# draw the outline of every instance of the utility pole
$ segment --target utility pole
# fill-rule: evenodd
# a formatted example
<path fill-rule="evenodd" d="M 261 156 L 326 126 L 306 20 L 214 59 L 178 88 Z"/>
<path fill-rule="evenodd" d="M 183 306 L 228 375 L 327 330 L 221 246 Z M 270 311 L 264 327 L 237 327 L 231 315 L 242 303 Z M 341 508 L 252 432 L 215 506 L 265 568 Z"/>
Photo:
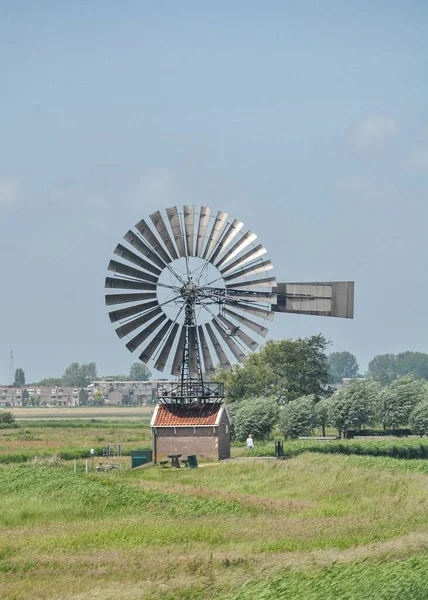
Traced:
<path fill-rule="evenodd" d="M 9 385 L 12 386 L 14 382 L 14 358 L 13 349 L 11 349 L 10 352 L 9 372 Z"/>

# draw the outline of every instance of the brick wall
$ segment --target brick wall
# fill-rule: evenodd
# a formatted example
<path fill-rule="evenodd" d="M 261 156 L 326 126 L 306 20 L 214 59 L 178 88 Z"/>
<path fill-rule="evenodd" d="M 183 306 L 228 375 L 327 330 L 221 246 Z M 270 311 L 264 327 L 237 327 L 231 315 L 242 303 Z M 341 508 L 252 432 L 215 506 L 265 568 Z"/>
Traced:
<path fill-rule="evenodd" d="M 189 455 L 195 455 L 201 458 L 219 458 L 219 452 L 218 427 L 215 427 L 215 434 L 212 426 L 206 427 L 177 427 L 174 434 L 174 427 L 157 428 L 155 435 L 156 439 L 156 462 L 166 459 L 168 454 L 183 454 L 183 458 Z"/>

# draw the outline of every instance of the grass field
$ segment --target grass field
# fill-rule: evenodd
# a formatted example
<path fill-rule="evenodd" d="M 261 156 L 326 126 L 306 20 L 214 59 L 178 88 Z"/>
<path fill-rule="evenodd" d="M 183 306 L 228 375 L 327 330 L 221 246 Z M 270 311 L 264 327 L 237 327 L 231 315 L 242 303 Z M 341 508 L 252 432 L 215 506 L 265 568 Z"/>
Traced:
<path fill-rule="evenodd" d="M 53 467 L 38 463 L 3 464 L 0 470 L 0 599 L 33 599 L 114 600 L 159 599 L 292 600 L 338 599 L 425 600 L 428 596 L 428 460 L 399 460 L 382 456 L 364 456 L 305 452 L 285 461 L 246 457 L 217 464 L 209 463 L 196 470 L 151 467 L 130 471 L 127 457 L 121 472 L 84 475 L 81 460 L 79 472 L 74 475 L 71 462 L 60 461 Z M 14 430 L 0 430 L 0 446 L 8 446 L 11 453 L 15 445 L 35 453 L 50 443 L 50 449 L 94 444 L 102 436 L 101 444 L 121 441 L 135 448 L 148 446 L 148 417 L 126 420 L 102 416 L 95 420 L 21 421 L 22 427 Z M 234 448 L 235 454 L 245 454 L 243 448 Z M 392 440 L 381 443 L 398 444 L 406 441 Z M 406 440 L 411 445 L 419 441 Z"/>

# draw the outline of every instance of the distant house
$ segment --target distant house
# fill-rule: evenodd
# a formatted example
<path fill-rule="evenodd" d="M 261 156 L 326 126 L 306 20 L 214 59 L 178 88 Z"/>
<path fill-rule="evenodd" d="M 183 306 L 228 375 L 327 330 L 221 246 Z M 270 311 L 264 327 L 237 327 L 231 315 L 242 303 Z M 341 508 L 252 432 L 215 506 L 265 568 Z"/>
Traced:
<path fill-rule="evenodd" d="M 39 406 L 53 406 L 57 407 L 62 406 L 71 407 L 78 406 L 83 402 L 85 394 L 83 389 L 68 387 L 47 387 L 29 386 L 25 388 L 17 388 L 10 386 L 4 386 L 0 388 L 0 406 L 5 407 L 21 407 L 25 404 Z"/>
<path fill-rule="evenodd" d="M 171 409 L 165 405 L 157 404 L 151 422 L 154 462 L 166 459 L 169 454 L 181 454 L 185 457 L 192 455 L 202 458 L 226 459 L 230 457 L 230 444 L 231 440 L 230 427 L 230 420 L 225 403 L 219 403 L 206 405 L 200 408 L 193 409 L 177 406 Z"/>
<path fill-rule="evenodd" d="M 108 396 L 106 400 L 106 404 L 111 405 L 117 406 L 122 405 L 123 398 L 123 394 L 119 391 L 113 391 L 108 394 Z"/>

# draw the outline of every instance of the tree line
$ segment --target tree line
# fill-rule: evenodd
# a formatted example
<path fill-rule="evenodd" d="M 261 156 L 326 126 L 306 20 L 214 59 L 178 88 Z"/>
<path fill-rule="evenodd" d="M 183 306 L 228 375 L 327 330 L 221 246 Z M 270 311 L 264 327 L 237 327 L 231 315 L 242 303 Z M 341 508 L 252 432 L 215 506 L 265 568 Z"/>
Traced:
<path fill-rule="evenodd" d="M 215 378 L 224 383 L 228 406 L 232 416 L 236 437 L 244 440 L 249 433 L 260 439 L 267 439 L 276 423 L 284 435 L 291 438 L 312 433 L 315 427 L 320 427 L 324 435 L 327 427 L 335 427 L 339 436 L 346 436 L 353 430 L 358 430 L 365 426 L 377 427 L 394 431 L 401 427 L 410 425 L 414 432 L 421 435 L 428 431 L 428 355 L 420 352 L 406 352 L 396 355 L 378 355 L 371 361 L 365 379 L 360 375 L 357 359 L 349 352 L 334 352 L 327 356 L 328 342 L 322 335 L 294 340 L 269 341 L 260 351 L 249 356 L 244 365 L 236 365 L 229 371 L 218 370 Z M 351 379 L 350 385 L 342 389 L 336 389 L 343 378 Z"/>
<path fill-rule="evenodd" d="M 97 366 L 95 362 L 84 363 L 72 362 L 65 370 L 61 377 L 50 377 L 44 378 L 33 384 L 42 387 L 67 387 L 80 388 L 85 387 L 97 379 Z M 145 381 L 150 379 L 151 373 L 148 368 L 144 363 L 138 362 L 131 365 L 129 375 L 118 375 L 108 377 L 113 380 L 124 381 Z M 25 371 L 21 368 L 17 368 L 15 374 L 13 386 L 19 388 L 24 388 L 26 384 Z"/>

